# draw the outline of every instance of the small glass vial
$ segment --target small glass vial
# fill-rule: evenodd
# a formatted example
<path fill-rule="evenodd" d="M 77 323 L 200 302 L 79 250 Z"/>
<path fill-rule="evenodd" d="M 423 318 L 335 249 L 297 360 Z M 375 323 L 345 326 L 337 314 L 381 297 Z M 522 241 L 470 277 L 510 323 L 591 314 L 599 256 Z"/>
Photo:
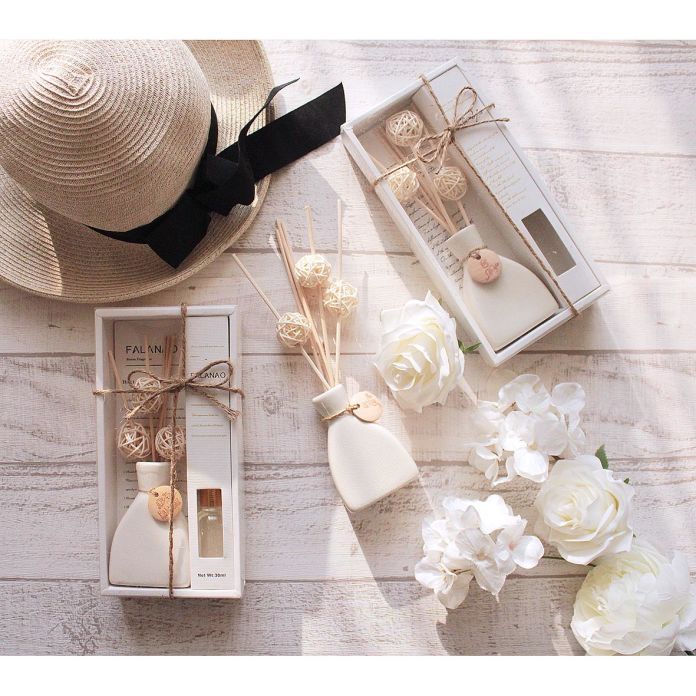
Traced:
<path fill-rule="evenodd" d="M 199 489 L 197 493 L 198 503 L 198 544 L 199 558 L 224 557 L 223 534 L 222 498 L 220 489 Z"/>

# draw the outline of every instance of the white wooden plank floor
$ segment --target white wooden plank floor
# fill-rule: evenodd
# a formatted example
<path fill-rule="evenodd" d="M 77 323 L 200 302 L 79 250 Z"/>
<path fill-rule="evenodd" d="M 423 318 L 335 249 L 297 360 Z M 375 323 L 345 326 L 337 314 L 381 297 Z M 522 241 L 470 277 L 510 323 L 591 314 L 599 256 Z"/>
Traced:
<path fill-rule="evenodd" d="M 137 302 L 147 304 L 235 302 L 243 308 L 248 586 L 243 601 L 122 600 L 100 597 L 98 586 L 94 413 L 91 391 L 94 375 L 93 308 L 46 301 L 0 285 L 0 531 L 0 653 L 333 654 L 581 653 L 568 627 L 583 569 L 547 558 L 535 570 L 509 578 L 499 602 L 475 589 L 462 609 L 449 614 L 411 578 L 419 553 L 419 524 L 434 499 L 448 492 L 485 495 L 484 479 L 463 464 L 466 403 L 458 397 L 417 417 L 397 410 L 369 363 L 377 342 L 379 310 L 425 294 L 428 280 L 338 140 L 274 177 L 266 203 L 251 230 L 234 248 L 279 302 L 287 294 L 268 242 L 275 216 L 284 216 L 295 243 L 302 248 L 303 204 L 314 206 L 320 249 L 333 250 L 335 198 L 340 195 L 346 203 L 346 275 L 361 289 L 362 305 L 345 341 L 347 374 L 388 401 L 385 422 L 408 443 L 420 465 L 420 481 L 351 519 L 335 494 L 326 463 L 325 434 L 309 403 L 313 387 L 303 361 L 278 347 L 268 318 L 227 254 L 179 287 Z M 343 79 L 350 118 L 422 72 L 460 54 L 471 75 L 504 114 L 614 288 L 609 296 L 508 364 L 516 372 L 535 370 L 550 382 L 575 379 L 587 388 L 586 426 L 593 448 L 605 442 L 615 468 L 637 487 L 637 531 L 686 554 L 696 576 L 696 370 L 696 43 L 496 42 L 273 42 L 266 44 L 277 82 L 299 75 L 303 81 L 282 94 L 287 110 Z M 503 489 L 508 501 L 522 514 L 530 513 L 536 487 L 517 480 Z M 474 355 L 466 366 L 472 384 L 485 385 L 491 371 Z"/>

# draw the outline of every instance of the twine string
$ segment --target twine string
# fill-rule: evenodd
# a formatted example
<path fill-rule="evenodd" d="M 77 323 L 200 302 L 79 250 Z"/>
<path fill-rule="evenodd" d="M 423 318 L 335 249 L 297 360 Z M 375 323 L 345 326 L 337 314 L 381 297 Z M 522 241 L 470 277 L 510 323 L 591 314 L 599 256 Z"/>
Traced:
<path fill-rule="evenodd" d="M 239 394 L 243 399 L 244 395 L 241 388 L 230 386 L 234 370 L 233 363 L 228 359 L 212 361 L 194 373 L 186 376 L 186 349 L 187 345 L 186 328 L 187 306 L 182 302 L 181 307 L 180 350 L 179 377 L 160 378 L 149 371 L 141 369 L 131 371 L 128 376 L 129 389 L 100 389 L 92 391 L 94 395 L 101 396 L 112 394 L 147 394 L 146 398 L 129 411 L 125 416 L 126 420 L 132 419 L 141 409 L 154 399 L 171 394 L 173 395 L 171 426 L 172 437 L 176 433 L 178 397 L 183 390 L 190 390 L 203 397 L 223 412 L 230 421 L 235 421 L 241 412 L 224 404 L 207 391 L 211 390 Z M 169 509 L 168 592 L 169 598 L 173 598 L 174 557 L 173 550 L 174 494 L 177 477 L 176 466 L 176 450 L 172 446 L 169 461 L 170 468 L 169 483 L 170 494 Z M 217 366 L 228 367 L 226 375 L 216 382 L 200 382 L 205 373 Z M 143 374 L 152 377 L 159 382 L 159 387 L 147 387 L 142 388 L 137 386 L 135 376 Z"/>
<path fill-rule="evenodd" d="M 227 406 L 210 394 L 207 390 L 214 390 L 243 395 L 243 391 L 239 388 L 230 385 L 234 367 L 229 358 L 210 362 L 199 370 L 185 377 L 162 378 L 147 370 L 139 369 L 130 372 L 127 379 L 130 389 L 104 389 L 94 390 L 94 395 L 121 394 L 138 394 L 148 396 L 137 404 L 125 415 L 125 419 L 129 420 L 136 416 L 147 404 L 161 396 L 171 394 L 176 395 L 184 389 L 190 389 L 205 398 L 226 414 L 232 420 L 239 416 L 239 411 Z M 228 368 L 226 377 L 221 377 L 219 382 L 200 382 L 206 372 L 218 366 L 224 366 Z M 138 375 L 146 375 L 157 380 L 160 386 L 150 386 L 140 387 L 135 384 Z"/>
<path fill-rule="evenodd" d="M 322 417 L 322 422 L 328 422 L 336 418 L 345 414 L 349 414 L 354 415 L 353 412 L 360 406 L 356 404 L 349 404 L 346 408 L 339 412 L 329 416 Z"/>
<path fill-rule="evenodd" d="M 429 81 L 421 74 L 421 79 L 426 87 L 439 110 L 446 125 L 439 133 L 422 136 L 413 147 L 413 156 L 388 168 L 374 180 L 373 187 L 395 172 L 418 161 L 431 165 L 436 162 L 435 173 L 439 172 L 443 166 L 446 158 L 448 146 L 455 141 L 455 136 L 458 131 L 488 123 L 509 122 L 509 117 L 493 117 L 488 114 L 488 110 L 495 107 L 494 102 L 476 109 L 478 97 L 476 90 L 469 85 L 462 88 L 455 99 L 454 120 L 450 121 L 442 105 L 437 98 Z M 460 113 L 463 100 L 468 96 L 470 101 L 463 113 Z M 481 116 L 486 113 L 487 119 Z"/>
<path fill-rule="evenodd" d="M 440 102 L 437 98 L 429 81 L 421 74 L 421 79 L 439 110 L 446 124 L 445 128 L 438 134 L 424 136 L 415 144 L 414 149 L 415 156 L 421 161 L 427 164 L 437 163 L 435 173 L 439 172 L 444 164 L 448 146 L 454 142 L 456 132 L 465 129 L 488 123 L 509 122 L 509 117 L 492 117 L 488 110 L 495 107 L 494 102 L 476 109 L 478 94 L 472 86 L 464 86 L 459 92 L 455 100 L 454 119 L 451 123 Z M 470 102 L 463 113 L 459 114 L 463 101 L 468 97 Z"/>

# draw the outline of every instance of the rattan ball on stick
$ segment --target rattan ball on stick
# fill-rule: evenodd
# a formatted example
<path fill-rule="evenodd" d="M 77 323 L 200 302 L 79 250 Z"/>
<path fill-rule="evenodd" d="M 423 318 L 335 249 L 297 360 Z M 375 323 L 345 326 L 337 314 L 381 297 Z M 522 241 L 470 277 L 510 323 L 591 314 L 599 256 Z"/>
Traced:
<path fill-rule="evenodd" d="M 117 445 L 118 449 L 127 461 L 142 461 L 147 459 L 151 451 L 151 442 L 149 434 L 146 428 L 138 422 L 131 420 L 127 420 L 121 426 L 118 432 L 117 441 Z"/>
<path fill-rule="evenodd" d="M 335 280 L 324 290 L 323 301 L 324 307 L 338 316 L 342 318 L 349 316 L 358 304 L 358 295 L 357 290 L 354 286 L 347 282 L 342 280 Z"/>
<path fill-rule="evenodd" d="M 391 141 L 398 146 L 403 147 L 409 147 L 415 144 L 422 136 L 424 125 L 422 120 L 419 115 L 409 110 L 405 110 L 393 115 L 386 121 L 386 132 Z"/>
<path fill-rule="evenodd" d="M 463 172 L 459 167 L 453 166 L 444 166 L 433 176 L 433 182 L 435 187 L 442 198 L 453 201 L 459 200 L 465 196 L 468 188 L 467 180 Z"/>
<path fill-rule="evenodd" d="M 142 375 L 133 380 L 133 387 L 140 391 L 129 396 L 130 408 L 132 409 L 140 406 L 137 416 L 152 415 L 158 412 L 162 405 L 162 399 L 159 395 L 147 401 L 151 393 L 159 389 L 161 385 L 157 378 L 146 375 Z"/>
<path fill-rule="evenodd" d="M 399 202 L 403 204 L 408 204 L 414 201 L 418 196 L 420 185 L 417 174 L 410 167 L 404 166 L 391 173 L 387 178 L 387 183 Z"/>
<path fill-rule="evenodd" d="M 174 459 L 179 460 L 183 458 L 186 452 L 186 440 L 185 429 L 180 426 L 176 426 L 173 434 L 171 425 L 167 425 L 159 429 L 156 436 L 155 443 L 155 448 L 157 452 L 163 459 L 168 460 Z"/>
<path fill-rule="evenodd" d="M 311 289 L 319 287 L 323 287 L 330 281 L 332 269 L 330 262 L 323 256 L 319 254 L 313 253 L 302 256 L 295 265 L 295 271 L 299 284 L 303 287 Z"/>
<path fill-rule="evenodd" d="M 276 330 L 278 338 L 285 346 L 291 348 L 304 345 L 310 337 L 311 333 L 311 327 L 309 321 L 303 314 L 296 312 L 286 312 L 277 319 Z"/>

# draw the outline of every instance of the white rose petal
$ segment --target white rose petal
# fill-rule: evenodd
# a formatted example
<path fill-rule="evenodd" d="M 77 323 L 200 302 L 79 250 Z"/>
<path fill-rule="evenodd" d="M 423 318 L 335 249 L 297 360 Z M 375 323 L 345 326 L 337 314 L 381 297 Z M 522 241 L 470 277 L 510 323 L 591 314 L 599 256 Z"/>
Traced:
<path fill-rule="evenodd" d="M 464 376 L 464 357 L 459 347 L 456 334 L 456 324 L 429 292 L 424 301 L 412 300 L 406 303 L 402 309 L 383 311 L 381 316 L 382 330 L 379 350 L 375 360 L 375 365 L 401 407 L 421 412 L 422 408 L 433 403 L 444 403 L 448 395 Z"/>
<path fill-rule="evenodd" d="M 634 493 L 632 486 L 614 478 L 611 472 L 604 469 L 596 457 L 585 455 L 572 460 L 562 460 L 557 462 L 537 495 L 535 506 L 540 515 L 536 528 L 536 533 L 557 547 L 562 557 L 572 563 L 585 565 L 602 555 L 630 550 L 633 535 L 632 520 L 632 500 Z"/>
<path fill-rule="evenodd" d="M 630 551 L 600 558 L 595 568 L 591 569 L 577 594 L 571 628 L 576 638 L 588 654 L 597 655 L 668 655 L 676 646 L 683 650 L 696 648 L 696 638 L 693 633 L 693 622 L 696 616 L 693 590 L 690 591 L 688 566 L 683 556 L 676 553 L 670 560 L 644 539 L 636 539 Z"/>

